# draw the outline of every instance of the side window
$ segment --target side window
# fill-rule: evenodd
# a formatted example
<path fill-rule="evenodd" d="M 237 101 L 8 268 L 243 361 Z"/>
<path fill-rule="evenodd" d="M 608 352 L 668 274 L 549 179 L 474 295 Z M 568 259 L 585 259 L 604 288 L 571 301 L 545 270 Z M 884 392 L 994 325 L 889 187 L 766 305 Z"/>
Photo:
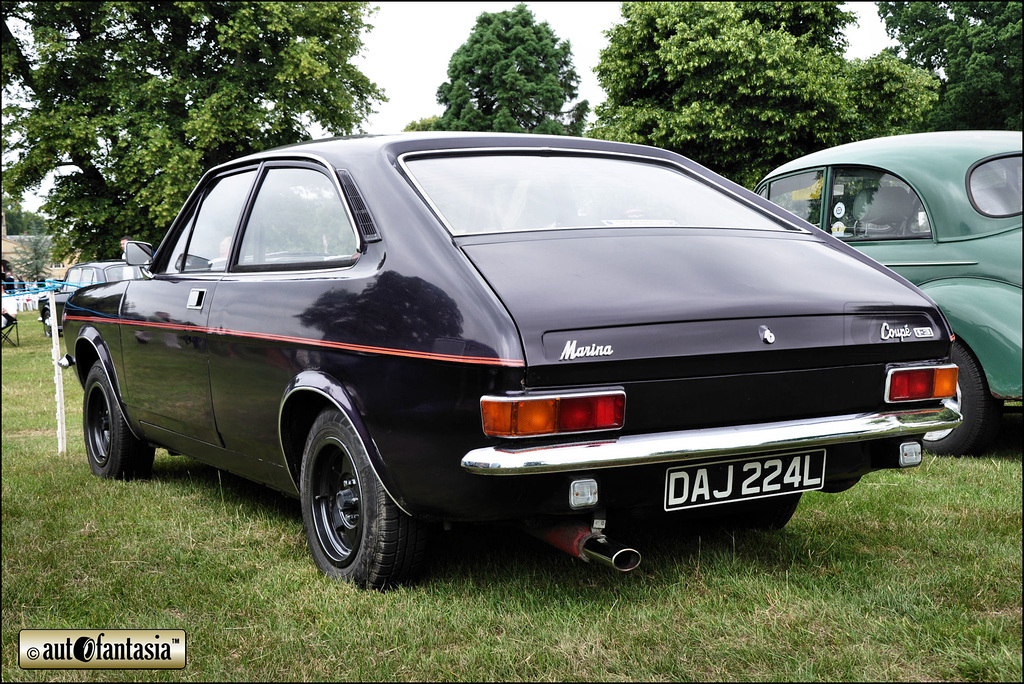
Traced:
<path fill-rule="evenodd" d="M 356 235 L 344 203 L 329 176 L 314 169 L 270 167 L 260 185 L 239 251 L 238 266 L 240 270 L 269 270 L 342 266 L 351 263 L 359 251 Z"/>
<path fill-rule="evenodd" d="M 823 170 L 819 169 L 782 178 L 771 182 L 768 191 L 767 199 L 805 220 L 820 227 L 823 178 Z"/>
<path fill-rule="evenodd" d="M 61 287 L 61 291 L 69 293 L 73 292 L 81 286 L 83 274 L 82 275 L 83 268 L 72 268 L 65 274 L 65 284 Z"/>
<path fill-rule="evenodd" d="M 837 167 L 833 173 L 828 224 L 833 235 L 845 240 L 871 240 L 927 238 L 931 235 L 930 224 L 925 210 L 916 192 L 900 178 L 881 170 L 863 167 Z"/>
<path fill-rule="evenodd" d="M 968 188 L 972 202 L 977 210 L 986 216 L 1001 217 L 1016 215 L 1022 213 L 1022 155 L 1017 155 L 982 162 L 970 170 L 968 181 Z"/>
<path fill-rule="evenodd" d="M 179 237 L 166 271 L 187 273 L 224 271 L 233 235 L 256 173 L 252 170 L 220 178 L 206 194 L 198 208 Z"/>

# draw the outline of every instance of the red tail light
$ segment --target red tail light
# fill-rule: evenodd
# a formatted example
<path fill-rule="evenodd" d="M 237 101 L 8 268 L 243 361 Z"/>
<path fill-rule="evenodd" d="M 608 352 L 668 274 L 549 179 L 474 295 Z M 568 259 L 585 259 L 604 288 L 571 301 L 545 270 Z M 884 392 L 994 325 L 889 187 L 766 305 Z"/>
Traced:
<path fill-rule="evenodd" d="M 946 398 L 956 396 L 958 369 L 956 365 L 950 365 L 931 367 L 914 367 L 890 369 L 887 379 L 885 400 L 890 403 Z"/>
<path fill-rule="evenodd" d="M 502 437 L 532 437 L 567 433 L 619 429 L 624 425 L 625 393 L 618 391 L 606 393 L 587 395 L 548 396 L 523 398 L 487 397 L 481 398 L 481 411 L 484 431 L 486 435 Z"/>

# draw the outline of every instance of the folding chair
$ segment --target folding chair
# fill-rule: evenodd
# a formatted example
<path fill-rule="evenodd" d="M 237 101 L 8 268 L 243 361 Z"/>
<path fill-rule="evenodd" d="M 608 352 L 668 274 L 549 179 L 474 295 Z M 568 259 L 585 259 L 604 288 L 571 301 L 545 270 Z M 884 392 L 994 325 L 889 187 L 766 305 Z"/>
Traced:
<path fill-rule="evenodd" d="M 20 346 L 20 335 L 18 331 L 18 322 L 16 318 L 10 324 L 3 327 L 2 332 L 2 341 L 0 341 L 0 345 L 7 343 L 15 347 Z M 13 333 L 14 339 L 11 338 Z"/>

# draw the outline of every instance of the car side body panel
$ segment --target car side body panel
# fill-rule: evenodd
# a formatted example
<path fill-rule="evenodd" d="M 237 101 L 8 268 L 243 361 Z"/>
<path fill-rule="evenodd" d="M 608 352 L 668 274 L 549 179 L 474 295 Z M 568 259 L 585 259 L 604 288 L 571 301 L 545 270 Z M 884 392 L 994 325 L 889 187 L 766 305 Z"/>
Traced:
<path fill-rule="evenodd" d="M 935 299 L 946 315 L 953 330 L 966 331 L 958 336 L 974 353 L 986 371 L 986 376 L 992 394 L 1000 399 L 1021 400 L 1022 393 L 1022 290 L 999 282 L 980 279 L 962 279 L 950 278 L 928 282 L 921 287 Z"/>

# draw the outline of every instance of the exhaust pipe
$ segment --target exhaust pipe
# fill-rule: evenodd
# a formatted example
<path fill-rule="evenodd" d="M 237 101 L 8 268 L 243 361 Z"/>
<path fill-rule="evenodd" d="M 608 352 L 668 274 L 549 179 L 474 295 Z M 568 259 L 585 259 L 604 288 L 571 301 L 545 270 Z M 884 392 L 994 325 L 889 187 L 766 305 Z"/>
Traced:
<path fill-rule="evenodd" d="M 578 522 L 567 522 L 545 527 L 529 527 L 523 528 L 530 534 L 575 557 L 587 562 L 593 561 L 622 572 L 628 572 L 639 566 L 641 559 L 639 552 L 609 539 L 605 535 L 592 531 L 588 525 Z"/>

